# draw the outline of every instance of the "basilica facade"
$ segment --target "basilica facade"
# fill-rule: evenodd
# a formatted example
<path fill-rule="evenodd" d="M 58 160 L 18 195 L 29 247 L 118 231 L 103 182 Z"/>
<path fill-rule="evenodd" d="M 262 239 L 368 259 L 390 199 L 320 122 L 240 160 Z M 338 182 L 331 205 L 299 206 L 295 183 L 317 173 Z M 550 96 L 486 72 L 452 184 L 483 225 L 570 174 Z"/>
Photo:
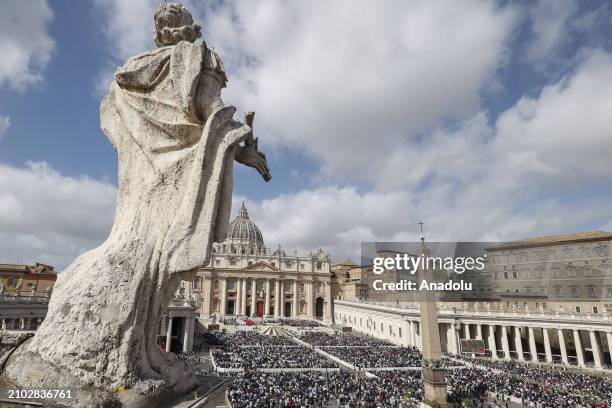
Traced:
<path fill-rule="evenodd" d="M 265 246 L 263 236 L 259 228 L 249 217 L 244 202 L 236 218 L 229 223 L 226 241 L 214 245 L 210 263 L 197 272 L 192 286 L 198 300 L 198 312 L 201 318 L 229 316 L 279 318 L 283 317 L 317 319 L 325 321 L 332 321 L 332 273 L 330 269 L 330 256 L 320 248 L 306 256 L 300 256 L 296 253 L 288 255 L 280 245 L 273 251 Z"/>

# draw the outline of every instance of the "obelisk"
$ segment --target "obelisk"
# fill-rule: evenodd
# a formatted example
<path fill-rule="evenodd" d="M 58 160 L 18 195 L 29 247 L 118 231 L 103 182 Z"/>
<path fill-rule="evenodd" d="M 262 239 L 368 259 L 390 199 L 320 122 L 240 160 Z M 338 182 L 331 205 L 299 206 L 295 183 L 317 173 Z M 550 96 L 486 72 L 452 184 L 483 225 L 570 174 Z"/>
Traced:
<path fill-rule="evenodd" d="M 446 382 L 441 359 L 441 343 L 437 315 L 437 305 L 435 292 L 426 290 L 419 293 L 421 334 L 423 359 L 422 362 L 422 378 L 424 386 L 424 392 L 422 406 L 429 407 L 444 407 L 448 406 L 447 401 Z M 419 282 L 425 281 L 432 282 L 434 279 L 433 271 L 428 267 L 427 262 L 422 262 L 423 267 L 419 268 L 417 275 Z M 419 255 L 425 259 L 431 255 L 430 251 L 425 244 L 425 239 L 422 233 Z M 421 222 L 421 234 L 423 231 Z"/>

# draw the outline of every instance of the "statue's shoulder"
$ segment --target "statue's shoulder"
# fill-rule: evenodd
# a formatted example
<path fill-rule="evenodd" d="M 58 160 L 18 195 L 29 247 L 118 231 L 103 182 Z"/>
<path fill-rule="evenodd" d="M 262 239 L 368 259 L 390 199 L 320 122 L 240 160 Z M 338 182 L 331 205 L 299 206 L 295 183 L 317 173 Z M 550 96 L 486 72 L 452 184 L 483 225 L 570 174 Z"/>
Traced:
<path fill-rule="evenodd" d="M 202 41 L 197 40 L 196 43 L 200 43 L 201 48 L 203 57 L 203 61 L 202 66 L 203 70 L 213 74 L 218 77 L 223 82 L 224 86 L 228 79 L 227 78 L 224 66 L 220 57 L 214 50 L 210 48 Z"/>

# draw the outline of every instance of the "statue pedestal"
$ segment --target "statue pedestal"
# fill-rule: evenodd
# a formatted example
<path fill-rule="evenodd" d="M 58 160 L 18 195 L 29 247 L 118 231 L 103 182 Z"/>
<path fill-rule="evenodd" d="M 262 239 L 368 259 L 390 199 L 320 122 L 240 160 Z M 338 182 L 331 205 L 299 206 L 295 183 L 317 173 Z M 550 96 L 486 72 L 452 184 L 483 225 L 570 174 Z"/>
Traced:
<path fill-rule="evenodd" d="M 433 368 L 425 367 L 422 369 L 422 373 L 424 388 L 423 402 L 421 403 L 421 407 L 448 407 L 447 398 L 447 391 L 445 377 L 445 369 L 441 368 Z"/>

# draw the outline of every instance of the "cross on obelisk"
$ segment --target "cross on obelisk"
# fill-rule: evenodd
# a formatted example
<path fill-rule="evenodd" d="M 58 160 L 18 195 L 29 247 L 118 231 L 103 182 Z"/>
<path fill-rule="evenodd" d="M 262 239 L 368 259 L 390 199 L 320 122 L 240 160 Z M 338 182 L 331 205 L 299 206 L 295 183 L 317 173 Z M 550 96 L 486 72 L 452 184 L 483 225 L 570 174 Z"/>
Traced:
<path fill-rule="evenodd" d="M 444 374 L 444 370 L 441 366 L 441 345 L 437 315 L 437 306 L 435 293 L 431 291 L 425 291 L 419 294 L 421 335 L 423 360 L 422 365 L 422 375 L 424 386 L 423 406 L 432 406 L 443 407 L 447 406 L 446 383 Z M 428 268 L 427 262 L 422 262 L 423 267 L 418 270 L 419 287 L 421 281 L 425 280 L 429 282 L 433 282 L 433 271 Z M 421 235 L 421 246 L 419 252 L 419 256 L 426 258 L 432 254 L 429 249 L 425 244 L 425 240 L 423 222 L 419 222 Z"/>

